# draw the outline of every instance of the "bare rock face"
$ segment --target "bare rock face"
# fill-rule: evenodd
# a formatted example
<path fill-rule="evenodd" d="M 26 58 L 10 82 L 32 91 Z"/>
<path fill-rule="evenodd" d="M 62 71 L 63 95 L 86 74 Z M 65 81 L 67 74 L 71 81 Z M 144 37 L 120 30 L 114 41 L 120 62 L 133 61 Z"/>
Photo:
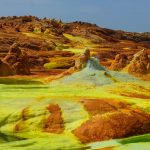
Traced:
<path fill-rule="evenodd" d="M 90 50 L 89 49 L 85 49 L 84 53 L 75 61 L 75 68 L 74 66 L 75 70 L 81 70 L 86 67 L 87 61 L 89 60 L 90 56 Z"/>
<path fill-rule="evenodd" d="M 4 62 L 0 59 L 0 76 L 6 76 L 13 75 L 13 71 L 11 67 L 6 63 Z"/>
<path fill-rule="evenodd" d="M 128 72 L 131 74 L 145 74 L 150 73 L 150 54 L 149 56 L 148 51 L 144 50 L 143 50 L 139 52 L 134 55 L 134 57 L 130 63 L 128 67 Z"/>
<path fill-rule="evenodd" d="M 123 69 L 128 63 L 128 59 L 126 55 L 122 54 L 117 54 L 114 61 L 112 63 L 110 67 L 110 69 L 117 71 L 119 71 Z"/>
<path fill-rule="evenodd" d="M 144 50 L 142 50 L 138 52 L 130 58 L 131 57 L 124 54 L 120 54 L 116 55 L 115 59 L 112 63 L 110 67 L 111 70 L 119 71 L 124 70 L 122 71 L 126 71 L 130 74 L 137 75 L 142 75 L 150 73 L 150 55 L 148 51 L 143 49 Z"/>
<path fill-rule="evenodd" d="M 23 51 L 20 50 L 22 49 L 20 49 L 18 44 L 14 43 L 10 48 L 9 52 L 5 58 L 4 57 L 4 61 L 8 63 L 11 67 L 15 75 L 16 74 L 22 75 L 26 75 L 30 74 L 29 62 L 27 54 Z"/>

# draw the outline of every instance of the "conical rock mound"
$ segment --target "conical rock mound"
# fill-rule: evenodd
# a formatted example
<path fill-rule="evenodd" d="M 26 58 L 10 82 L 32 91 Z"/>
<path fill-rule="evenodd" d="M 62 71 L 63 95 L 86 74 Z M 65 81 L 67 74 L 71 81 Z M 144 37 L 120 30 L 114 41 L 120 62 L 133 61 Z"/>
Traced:
<path fill-rule="evenodd" d="M 127 74 L 123 73 L 116 72 L 114 71 L 110 71 L 105 68 L 105 67 L 100 64 L 98 59 L 93 57 L 90 57 L 86 64 L 85 68 L 78 72 L 76 72 L 71 75 L 69 75 L 55 81 L 53 81 L 52 80 L 51 85 L 76 85 L 80 86 L 84 85 L 95 86 L 99 86 L 116 83 L 116 82 L 120 82 L 133 81 L 137 79 Z"/>

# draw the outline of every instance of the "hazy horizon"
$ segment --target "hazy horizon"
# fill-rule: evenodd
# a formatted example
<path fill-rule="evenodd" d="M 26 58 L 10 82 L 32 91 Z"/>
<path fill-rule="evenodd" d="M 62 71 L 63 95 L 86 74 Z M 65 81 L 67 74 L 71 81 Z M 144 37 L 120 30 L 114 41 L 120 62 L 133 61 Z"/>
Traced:
<path fill-rule="evenodd" d="M 119 30 L 131 31 L 136 32 L 150 32 L 150 22 L 149 18 L 150 12 L 149 5 L 150 7 L 150 1 L 148 0 L 93 0 L 91 3 L 91 0 L 78 0 L 74 1 L 68 0 L 38 0 L 40 1 L 34 0 L 1 0 L 0 5 L 0 16 L 14 16 L 31 15 L 43 18 L 43 17 L 60 19 L 65 22 L 80 21 L 92 23 L 96 24 L 102 27 L 107 28 Z"/>

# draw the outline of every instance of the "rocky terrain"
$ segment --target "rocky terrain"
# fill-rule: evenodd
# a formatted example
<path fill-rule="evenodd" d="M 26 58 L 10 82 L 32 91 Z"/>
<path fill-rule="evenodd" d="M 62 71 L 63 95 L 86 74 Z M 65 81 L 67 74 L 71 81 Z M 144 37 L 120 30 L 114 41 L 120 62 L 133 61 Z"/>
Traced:
<path fill-rule="evenodd" d="M 137 75 L 145 75 L 148 79 L 150 70 L 148 66 L 150 61 L 149 59 L 150 51 L 150 33 L 136 33 L 106 29 L 93 24 L 82 22 L 65 23 L 60 20 L 50 19 L 46 18 L 42 19 L 32 16 L 26 16 L 18 17 L 14 16 L 12 17 L 0 17 L 0 58 L 3 62 L 4 57 L 8 57 L 11 46 L 15 43 L 17 43 L 19 49 L 25 53 L 28 58 L 28 68 L 30 68 L 30 74 L 35 74 L 40 75 L 41 72 L 46 75 L 48 75 L 54 72 L 58 74 L 67 69 L 71 67 L 74 67 L 76 58 L 84 51 L 82 50 L 86 48 L 90 49 L 92 55 L 100 60 L 101 64 L 110 69 L 120 71 L 125 70 L 132 74 Z M 132 59 L 137 52 L 141 51 L 145 54 L 141 54 L 139 59 L 134 59 L 134 65 Z M 13 73 L 15 74 L 29 74 L 29 69 L 25 71 L 18 70 Z M 147 68 L 143 69 L 135 69 L 138 68 L 142 68 L 143 64 Z M 21 62 L 16 62 L 19 67 Z M 132 61 L 132 65 L 128 66 Z M 9 63 L 10 66 L 15 65 Z M 4 75 L 1 71 L 0 74 Z M 123 69 L 128 67 L 128 69 Z"/>
<path fill-rule="evenodd" d="M 150 145 L 150 89 L 150 85 L 148 81 L 143 81 L 126 73 L 111 71 L 106 68 L 99 63 L 99 60 L 93 57 L 89 57 L 90 52 L 86 49 L 84 53 L 81 55 L 79 60 L 82 58 L 89 58 L 84 60 L 85 65 L 81 66 L 77 71 L 75 66 L 74 71 L 69 74 L 64 74 L 55 76 L 55 80 L 51 81 L 47 78 L 48 82 L 46 85 L 45 79 L 38 79 L 4 78 L 0 78 L 0 93 L 1 91 L 0 100 L 0 149 L 5 150 L 30 150 L 35 149 L 39 150 L 42 148 L 46 150 L 57 149 L 67 150 L 70 149 L 88 149 L 92 150 L 101 149 L 117 149 L 119 150 L 133 147 L 132 148 L 136 150 L 136 144 L 147 150 Z M 78 67 L 84 62 L 79 61 Z"/>
<path fill-rule="evenodd" d="M 135 150 L 140 149 L 145 150 L 149 150 L 150 146 L 150 33 L 136 33 L 106 29 L 93 24 L 81 22 L 65 23 L 59 20 L 45 18 L 41 19 L 31 16 L 26 16 L 18 17 L 14 16 L 12 17 L 1 17 L 0 20 L 0 150 L 59 150 L 129 150 Z"/>

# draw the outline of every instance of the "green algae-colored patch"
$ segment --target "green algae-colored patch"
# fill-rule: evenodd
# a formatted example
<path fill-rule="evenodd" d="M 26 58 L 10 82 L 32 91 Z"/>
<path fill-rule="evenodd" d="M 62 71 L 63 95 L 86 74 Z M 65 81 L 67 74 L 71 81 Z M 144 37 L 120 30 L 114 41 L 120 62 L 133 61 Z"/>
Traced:
<path fill-rule="evenodd" d="M 69 49 L 63 49 L 63 51 L 68 51 L 72 52 L 76 54 L 80 54 L 83 53 L 83 49 L 71 48 L 67 48 Z"/>
<path fill-rule="evenodd" d="M 80 42 L 84 44 L 90 43 L 88 42 L 90 41 L 86 39 L 78 36 L 72 36 L 74 35 L 64 33 L 63 35 L 67 38 L 72 41 L 75 41 L 80 43 Z"/>
<path fill-rule="evenodd" d="M 70 132 L 81 125 L 83 123 L 89 119 L 88 113 L 84 108 L 79 102 L 70 100 L 71 101 L 67 100 L 66 102 L 60 101 L 58 103 L 61 108 L 62 112 L 62 115 L 64 119 L 65 127 L 65 131 Z"/>
<path fill-rule="evenodd" d="M 41 33 L 41 29 L 37 27 L 35 27 L 33 32 L 36 33 Z"/>
<path fill-rule="evenodd" d="M 90 147 L 88 150 L 95 150 L 100 149 L 98 150 L 105 148 L 109 147 L 107 148 L 116 146 L 121 145 L 117 140 L 107 140 L 109 141 L 96 142 L 88 144 L 86 145 Z"/>
<path fill-rule="evenodd" d="M 73 149 L 80 149 L 84 146 L 71 134 L 71 130 L 73 130 L 76 126 L 80 126 L 87 118 L 88 120 L 88 115 L 80 103 L 73 100 L 66 100 L 61 96 L 57 98 L 52 98 L 48 95 L 54 95 L 60 91 L 55 88 L 55 92 L 46 86 L 41 84 L 40 86 L 32 84 L 28 85 L 24 84 L 25 85 L 1 85 L 1 93 L 0 98 L 1 96 L 0 103 L 1 101 L 0 110 L 1 110 L 0 115 L 0 120 L 4 122 L 1 124 L 0 131 L 7 136 L 16 135 L 14 136 L 21 139 L 25 138 L 28 140 L 12 142 L 5 144 L 0 144 L 0 149 L 9 149 L 20 150 L 25 149 L 23 150 L 34 149 L 41 149 L 42 146 L 45 149 L 70 149 L 70 147 Z M 42 121 L 46 113 L 46 108 L 50 103 L 54 103 L 58 104 L 61 108 L 65 124 L 65 131 L 62 135 L 56 134 L 44 133 L 42 130 Z M 27 114 L 27 118 L 24 122 L 21 117 L 22 111 L 23 109 L 29 107 L 29 110 Z M 19 132 L 14 132 L 14 128 L 17 124 L 21 126 L 21 127 Z M 46 95 L 42 98 L 40 99 L 41 95 Z M 71 113 L 73 115 L 67 115 Z M 39 86 L 41 88 L 36 88 Z"/>
<path fill-rule="evenodd" d="M 140 109 L 147 113 L 150 113 L 150 100 L 149 102 L 150 92 L 148 87 L 148 83 L 146 87 L 144 84 L 146 84 L 145 81 L 143 85 L 143 81 L 142 84 L 139 82 L 136 84 L 136 82 L 131 82 L 133 83 L 118 83 L 110 86 L 104 87 L 106 90 L 107 91 L 114 94 L 122 96 L 122 100 L 127 102 L 132 105 L 132 108 L 135 109 L 139 108 Z"/>
<path fill-rule="evenodd" d="M 17 85 L 30 84 L 30 85 L 33 84 L 41 84 L 43 83 L 37 80 L 28 79 L 24 79 L 18 78 L 20 79 L 6 78 L 0 78 L 0 84 L 13 85 Z"/>
<path fill-rule="evenodd" d="M 118 141 L 122 144 L 136 143 L 141 142 L 150 142 L 150 134 L 143 134 L 145 135 L 135 136 L 123 139 L 121 139 Z"/>
<path fill-rule="evenodd" d="M 68 57 L 54 57 L 56 58 L 51 58 L 49 63 L 44 64 L 44 68 L 49 69 L 61 69 L 59 68 L 63 69 L 67 69 L 75 65 L 73 64 L 75 63 L 73 59 Z"/>
<path fill-rule="evenodd" d="M 133 136 L 128 138 L 120 139 L 116 139 L 105 141 L 100 142 L 96 142 L 88 144 L 86 145 L 90 147 L 88 150 L 102 149 L 105 148 L 109 150 L 110 147 L 112 147 L 112 150 L 124 150 L 128 149 L 130 150 L 131 147 L 131 150 L 138 150 L 139 148 L 138 149 L 136 145 L 139 145 L 141 148 L 142 146 L 144 147 L 140 149 L 143 150 L 148 150 L 148 148 L 150 145 L 150 134 L 143 134 L 145 135 Z"/>
<path fill-rule="evenodd" d="M 114 150 L 149 150 L 150 148 L 150 143 L 132 143 L 134 144 L 130 144 L 119 146 L 112 149 Z"/>
<path fill-rule="evenodd" d="M 68 49 L 70 47 L 66 44 L 59 44 L 59 42 L 55 48 L 55 50 L 59 50 Z"/>
<path fill-rule="evenodd" d="M 63 36 L 70 40 L 72 45 L 79 48 L 80 47 L 81 48 L 85 48 L 86 47 L 91 48 L 92 46 L 92 42 L 89 40 L 85 38 L 78 36 L 72 36 L 74 35 L 64 33 L 63 35 L 65 35 Z"/>
<path fill-rule="evenodd" d="M 42 34 L 44 33 L 40 33 L 26 32 L 22 32 L 22 34 L 26 35 L 26 36 L 38 38 L 42 39 L 43 38 L 48 40 L 49 42 L 48 38 L 52 37 L 55 38 L 55 36 L 54 35 L 49 33 L 48 35 Z"/>
<path fill-rule="evenodd" d="M 35 135 L 32 133 L 27 133 L 25 134 L 31 137 L 29 139 L 15 142 L 11 142 L 6 144 L 0 144 L 0 149 L 3 150 L 35 150 L 33 149 L 40 150 L 42 149 L 47 150 L 56 150 L 61 149 L 59 150 L 79 149 L 79 150 L 84 148 L 85 146 L 80 143 L 73 135 L 66 133 L 68 134 L 59 134 L 61 135 L 53 134 L 44 134 L 38 133 Z"/>
<path fill-rule="evenodd" d="M 70 63 L 69 65 L 68 62 L 59 63 L 55 62 L 50 62 L 52 63 L 48 63 L 44 64 L 44 68 L 49 69 L 55 69 L 64 68 L 62 69 L 69 68 L 70 67 Z"/>
<path fill-rule="evenodd" d="M 138 83 L 138 85 L 135 81 L 131 83 L 122 83 L 118 84 L 116 88 L 113 88 L 113 85 L 112 88 L 109 89 L 111 93 L 111 91 L 114 93 L 120 94 L 120 95 L 129 97 L 145 99 L 150 99 L 150 92 L 149 88 L 147 88 L 143 86 Z"/>
<path fill-rule="evenodd" d="M 22 32 L 22 34 L 23 34 L 30 37 L 38 37 L 38 35 L 34 33 L 30 32 Z"/>
<path fill-rule="evenodd" d="M 9 135 L 4 134 L 0 132 L 0 146 L 2 143 L 6 143 L 15 141 L 19 141 L 24 140 L 23 138 L 19 138 L 12 135 L 9 136 Z"/>

